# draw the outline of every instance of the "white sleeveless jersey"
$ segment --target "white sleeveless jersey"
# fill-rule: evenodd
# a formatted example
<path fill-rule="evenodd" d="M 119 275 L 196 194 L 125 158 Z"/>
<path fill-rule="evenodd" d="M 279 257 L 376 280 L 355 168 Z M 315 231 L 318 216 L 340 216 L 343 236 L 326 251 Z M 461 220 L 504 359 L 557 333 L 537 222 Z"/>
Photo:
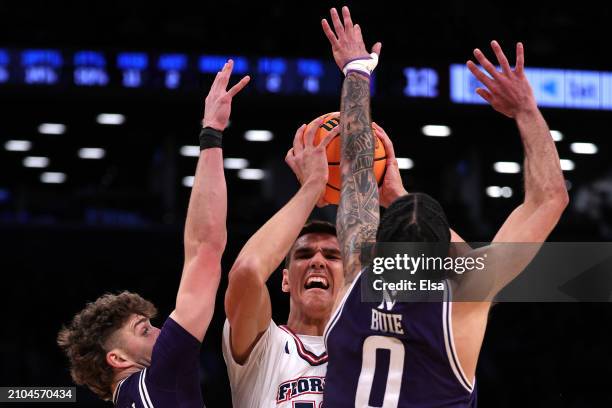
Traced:
<path fill-rule="evenodd" d="M 230 325 L 226 319 L 223 332 L 223 354 L 228 370 L 234 408 L 322 408 L 323 394 L 327 364 L 327 356 L 322 336 L 297 335 L 285 326 L 278 326 L 272 321 L 253 349 L 247 361 L 241 365 L 235 362 L 230 351 Z"/>

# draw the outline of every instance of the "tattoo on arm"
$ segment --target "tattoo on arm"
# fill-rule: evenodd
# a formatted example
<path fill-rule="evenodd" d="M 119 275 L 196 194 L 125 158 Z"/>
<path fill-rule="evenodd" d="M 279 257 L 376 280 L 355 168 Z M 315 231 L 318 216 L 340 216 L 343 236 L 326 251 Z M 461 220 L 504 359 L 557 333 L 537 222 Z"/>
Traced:
<path fill-rule="evenodd" d="M 342 180 L 341 189 L 341 198 L 337 214 L 337 230 L 342 254 L 345 280 L 346 284 L 352 282 L 361 268 L 360 253 L 364 244 L 374 243 L 379 221 L 379 206 L 378 185 L 373 171 L 374 149 L 375 143 L 371 127 L 370 108 L 370 83 L 367 78 L 357 73 L 349 73 L 344 81 L 341 100 L 341 162 L 340 167 Z"/>

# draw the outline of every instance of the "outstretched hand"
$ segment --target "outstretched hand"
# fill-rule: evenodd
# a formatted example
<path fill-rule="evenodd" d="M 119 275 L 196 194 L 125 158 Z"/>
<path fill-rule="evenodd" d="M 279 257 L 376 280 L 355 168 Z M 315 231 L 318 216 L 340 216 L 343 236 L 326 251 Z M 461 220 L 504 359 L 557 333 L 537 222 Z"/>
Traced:
<path fill-rule="evenodd" d="M 334 28 L 333 31 L 326 19 L 322 19 L 322 24 L 323 30 L 331 45 L 334 58 L 341 71 L 347 63 L 356 59 L 366 59 L 370 58 L 370 54 L 366 49 L 359 24 L 353 24 L 348 7 L 344 6 L 342 9 L 343 19 L 342 23 L 335 7 L 330 10 L 331 18 Z M 372 48 L 372 52 L 380 55 L 382 43 L 376 42 Z"/>
<path fill-rule="evenodd" d="M 205 104 L 204 117 L 202 123 L 203 127 L 210 127 L 222 131 L 226 128 L 230 115 L 232 98 L 242 90 L 247 85 L 250 80 L 248 75 L 244 77 L 228 91 L 226 91 L 233 68 L 233 60 L 230 59 L 217 74 L 209 92 L 205 100 Z"/>
<path fill-rule="evenodd" d="M 491 46 L 501 67 L 501 72 L 491 63 L 479 49 L 474 50 L 475 58 L 490 76 L 488 76 L 478 68 L 474 62 L 468 60 L 467 67 L 472 73 L 486 88 L 477 88 L 476 92 L 492 106 L 497 111 L 511 118 L 515 118 L 522 112 L 533 111 L 537 106 L 533 92 L 524 72 L 524 51 L 523 44 L 519 42 L 516 46 L 516 61 L 515 68 L 511 69 L 508 60 L 497 41 L 492 41 Z"/>

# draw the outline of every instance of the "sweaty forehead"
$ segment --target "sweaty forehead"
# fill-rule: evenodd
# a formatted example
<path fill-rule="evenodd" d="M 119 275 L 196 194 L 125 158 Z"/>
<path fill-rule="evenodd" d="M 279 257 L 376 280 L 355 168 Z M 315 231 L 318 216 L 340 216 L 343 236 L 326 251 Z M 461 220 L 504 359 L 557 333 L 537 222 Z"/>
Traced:
<path fill-rule="evenodd" d="M 335 249 L 339 250 L 339 245 L 336 236 L 330 234 L 324 233 L 311 233 L 300 236 L 295 243 L 293 248 L 293 252 L 299 249 L 315 248 L 319 247 L 325 249 Z"/>

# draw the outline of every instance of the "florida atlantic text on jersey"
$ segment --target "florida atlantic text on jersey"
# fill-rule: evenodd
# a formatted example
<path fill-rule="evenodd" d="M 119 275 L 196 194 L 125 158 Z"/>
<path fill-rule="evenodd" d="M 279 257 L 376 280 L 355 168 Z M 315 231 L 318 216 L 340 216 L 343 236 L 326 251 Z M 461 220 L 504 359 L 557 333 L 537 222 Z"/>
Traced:
<path fill-rule="evenodd" d="M 254 347 L 246 362 L 241 365 L 234 361 L 230 349 L 230 325 L 226 320 L 223 336 L 223 353 L 227 365 L 232 393 L 233 406 L 243 408 L 322 408 L 327 360 L 322 336 L 308 336 L 295 334 L 287 326 L 278 326 L 272 321 L 267 329 Z"/>

